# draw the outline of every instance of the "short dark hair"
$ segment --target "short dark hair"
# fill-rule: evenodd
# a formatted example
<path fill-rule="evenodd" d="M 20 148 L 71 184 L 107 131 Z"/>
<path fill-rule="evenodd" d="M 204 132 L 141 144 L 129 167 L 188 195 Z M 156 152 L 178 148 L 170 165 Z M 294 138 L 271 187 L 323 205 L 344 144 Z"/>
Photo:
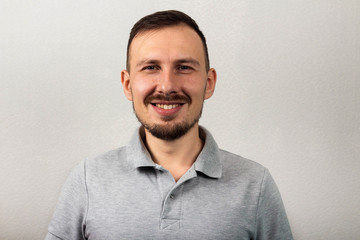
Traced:
<path fill-rule="evenodd" d="M 205 57 L 205 66 L 207 71 L 209 70 L 210 66 L 207 46 L 205 37 L 197 24 L 191 17 L 184 13 L 176 10 L 168 10 L 166 11 L 160 11 L 146 16 L 142 18 L 137 22 L 135 24 L 131 30 L 128 42 L 127 49 L 127 55 L 126 66 L 128 71 L 130 71 L 129 56 L 130 45 L 135 37 L 139 34 L 150 30 L 154 30 L 177 25 L 184 24 L 188 26 L 194 30 L 202 40 Z"/>

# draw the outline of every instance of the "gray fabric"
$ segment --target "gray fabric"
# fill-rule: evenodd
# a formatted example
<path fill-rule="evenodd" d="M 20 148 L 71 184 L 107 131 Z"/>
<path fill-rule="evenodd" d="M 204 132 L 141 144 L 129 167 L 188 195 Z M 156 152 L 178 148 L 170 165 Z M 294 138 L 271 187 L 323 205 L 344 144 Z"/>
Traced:
<path fill-rule="evenodd" d="M 114 150 L 94 158 L 83 161 L 74 169 L 65 184 L 52 220 L 48 229 L 47 240 L 54 239 L 74 240 L 79 239 L 115 240 L 122 239 L 208 239 L 220 240 L 225 239 L 293 239 L 280 194 L 268 170 L 259 164 L 228 152 L 220 150 L 209 132 L 201 128 L 206 137 L 204 148 L 191 168 L 176 182 L 168 171 L 153 162 L 139 135 L 135 135 L 128 146 Z"/>

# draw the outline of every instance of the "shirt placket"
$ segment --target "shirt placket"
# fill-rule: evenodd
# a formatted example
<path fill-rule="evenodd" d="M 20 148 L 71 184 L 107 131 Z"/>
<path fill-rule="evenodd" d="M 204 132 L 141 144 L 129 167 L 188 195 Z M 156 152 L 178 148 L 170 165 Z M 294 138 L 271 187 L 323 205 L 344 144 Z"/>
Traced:
<path fill-rule="evenodd" d="M 182 203 L 183 197 L 182 197 L 184 182 L 187 180 L 196 176 L 195 170 L 192 168 L 176 183 L 170 172 L 160 166 L 158 168 L 160 171 L 158 182 L 160 184 L 159 188 L 161 189 L 163 199 L 163 203 L 162 210 L 160 218 L 160 229 L 165 230 L 176 230 L 180 229 L 180 222 L 182 214 Z"/>

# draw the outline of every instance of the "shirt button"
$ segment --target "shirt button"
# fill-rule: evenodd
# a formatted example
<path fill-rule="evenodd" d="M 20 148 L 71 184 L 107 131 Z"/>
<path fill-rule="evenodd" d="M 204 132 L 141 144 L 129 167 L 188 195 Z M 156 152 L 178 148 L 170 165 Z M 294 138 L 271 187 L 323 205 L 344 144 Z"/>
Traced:
<path fill-rule="evenodd" d="M 170 198 L 173 199 L 176 197 L 172 194 L 170 194 Z"/>

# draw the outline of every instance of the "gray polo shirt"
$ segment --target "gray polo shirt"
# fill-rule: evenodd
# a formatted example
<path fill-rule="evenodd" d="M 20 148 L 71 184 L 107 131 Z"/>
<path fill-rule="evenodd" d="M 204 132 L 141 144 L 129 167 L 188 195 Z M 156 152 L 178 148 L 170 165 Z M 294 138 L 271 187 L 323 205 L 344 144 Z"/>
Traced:
<path fill-rule="evenodd" d="M 209 239 L 219 240 L 224 239 L 293 239 L 280 194 L 268 170 L 259 164 L 228 152 L 219 149 L 210 133 L 201 127 L 201 135 L 205 140 L 205 145 L 192 167 L 176 183 L 170 173 L 161 166 L 154 163 L 142 141 L 143 129 L 133 137 L 128 146 L 114 150 L 94 158 L 83 161 L 72 171 L 64 186 L 52 220 L 49 226 L 46 239 L 60 239 L 73 240 L 77 239 L 106 240 L 133 239 L 194 239 L 198 240 Z"/>

